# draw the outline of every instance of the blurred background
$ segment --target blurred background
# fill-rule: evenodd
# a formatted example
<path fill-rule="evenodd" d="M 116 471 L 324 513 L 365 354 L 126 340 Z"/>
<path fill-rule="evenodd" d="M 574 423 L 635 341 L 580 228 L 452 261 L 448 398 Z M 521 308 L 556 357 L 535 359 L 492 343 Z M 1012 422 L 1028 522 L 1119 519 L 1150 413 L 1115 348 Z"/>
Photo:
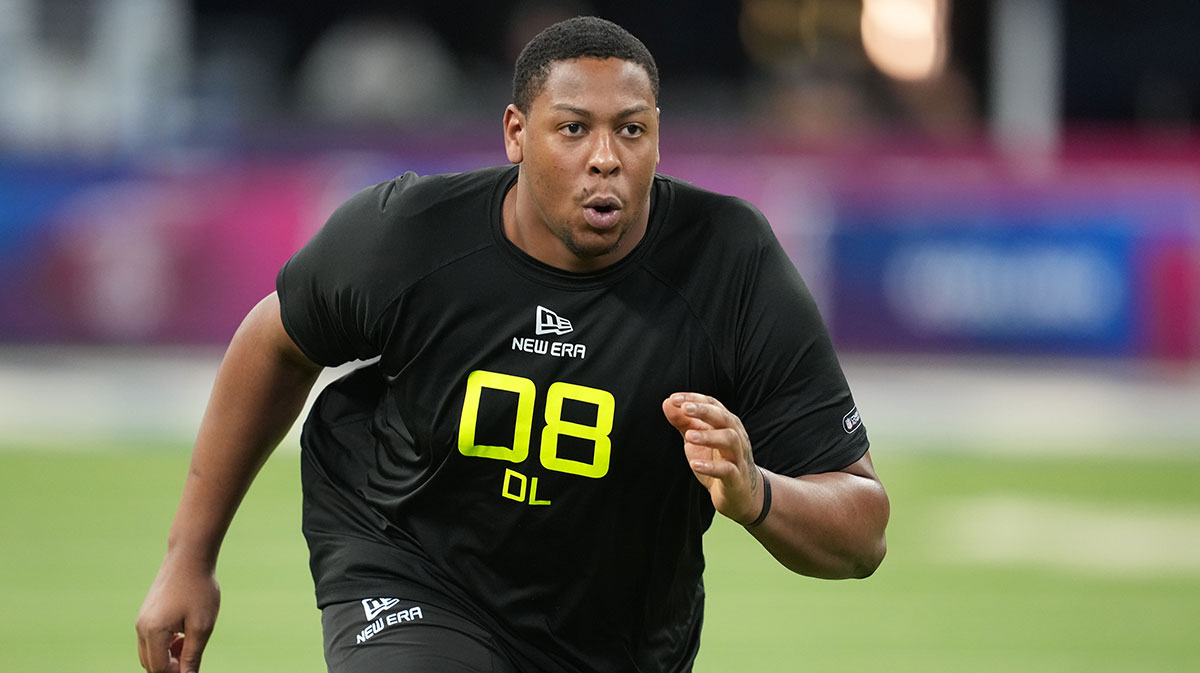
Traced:
<path fill-rule="evenodd" d="M 430 173 L 504 163 L 499 121 L 510 96 L 511 65 L 526 39 L 558 18 L 596 12 L 622 23 L 646 42 L 662 68 L 663 172 L 751 200 L 765 212 L 816 296 L 839 348 L 853 372 L 861 404 L 877 431 L 933 442 L 958 429 L 951 440 L 1019 446 L 1027 436 L 1175 446 L 1200 444 L 1196 364 L 1200 357 L 1200 53 L 1194 42 L 1200 5 L 1182 0 L 1077 2 L 1054 0 L 710 0 L 695 3 L 549 2 L 400 3 L 377 1 L 284 3 L 267 0 L 0 0 L 0 344 L 8 385 L 0 420 L 10 441 L 59 443 L 44 427 L 90 437 L 99 422 L 120 435 L 193 428 L 209 375 L 195 395 L 130 393 L 110 388 L 105 363 L 147 364 L 146 380 L 193 378 L 183 363 L 200 351 L 204 373 L 250 306 L 272 289 L 275 271 L 349 194 L 407 170 Z M 76 377 L 71 415 L 29 393 L 55 363 Z M 68 366 L 62 348 L 82 349 Z M 100 393 L 81 384 L 90 370 Z"/>
<path fill-rule="evenodd" d="M 662 78 L 662 172 L 750 200 L 763 210 L 819 301 L 872 435 L 876 463 L 894 495 L 893 558 L 863 589 L 798 588 L 800 606 L 814 600 L 870 631 L 821 634 L 824 644 L 856 636 L 882 644 L 858 663 L 897 670 L 1195 670 L 1200 654 L 1184 626 L 1200 616 L 1200 361 L 1200 3 L 1183 0 L 761 0 L 400 3 L 369 0 L 303 3 L 253 0 L 0 0 L 0 462 L 5 463 L 0 535 L 41 553 L 0 561 L 5 590 L 40 606 L 49 585 L 19 579 L 35 569 L 57 569 L 56 577 L 94 576 L 94 571 L 60 558 L 60 534 L 107 533 L 90 548 L 128 579 L 111 599 L 120 635 L 99 638 L 99 650 L 132 645 L 132 616 L 151 578 L 220 353 L 247 310 L 272 288 L 276 270 L 349 194 L 405 171 L 444 172 L 504 163 L 500 123 L 516 54 L 532 35 L 557 19 L 592 13 L 617 21 L 643 40 L 658 60 Z M 758 612 L 777 595 L 750 583 L 714 579 L 711 630 L 708 667 L 739 654 L 793 671 L 787 643 L 723 638 L 744 599 Z M 273 600 L 299 593 L 298 614 L 312 619 L 298 533 L 281 532 L 279 564 L 245 583 L 288 577 Z M 274 517 L 295 516 L 294 435 L 285 442 L 278 490 L 247 502 Z M 320 652 L 305 633 L 299 667 L 320 670 Z M 781 623 L 813 617 L 790 604 L 767 604 Z M 746 560 L 717 555 L 709 563 L 739 578 Z M 36 670 L 28 640 L 0 648 Z M 53 611 L 20 638 L 52 638 Z M 150 523 L 122 534 L 111 521 L 139 518 L 151 510 Z M 937 640 L 983 614 L 992 616 L 974 631 Z M 1077 625 L 1108 612 L 1123 616 L 1090 631 Z M 950 590 L 936 578 L 979 578 L 987 581 Z M 1071 622 L 1074 646 L 1046 642 Z M 0 624 L 15 625 L 30 613 L 4 608 Z M 111 512 L 81 529 L 80 511 Z M 90 648 L 65 648 L 96 667 Z M 254 670 L 242 657 L 229 670 Z"/>

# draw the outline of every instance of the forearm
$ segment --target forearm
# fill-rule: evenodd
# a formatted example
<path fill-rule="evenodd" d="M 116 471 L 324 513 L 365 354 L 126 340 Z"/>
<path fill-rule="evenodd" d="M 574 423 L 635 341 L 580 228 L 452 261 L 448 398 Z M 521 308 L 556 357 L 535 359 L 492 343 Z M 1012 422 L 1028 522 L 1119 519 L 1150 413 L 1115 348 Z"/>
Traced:
<path fill-rule="evenodd" d="M 869 468 L 869 459 L 865 459 L 868 470 L 834 472 L 794 478 L 763 472 L 771 481 L 772 503 L 767 517 L 760 523 L 747 529 L 780 563 L 797 573 L 826 579 L 860 578 L 868 576 L 878 567 L 886 551 L 885 530 L 891 510 L 885 490 Z"/>
<path fill-rule="evenodd" d="M 222 362 L 197 437 L 180 504 L 168 538 L 168 554 L 184 556 L 189 562 L 215 567 L 217 552 L 234 514 L 256 474 L 297 417 L 321 368 L 304 358 L 286 336 L 278 319 L 278 303 L 272 295 L 255 307 L 237 331 Z"/>

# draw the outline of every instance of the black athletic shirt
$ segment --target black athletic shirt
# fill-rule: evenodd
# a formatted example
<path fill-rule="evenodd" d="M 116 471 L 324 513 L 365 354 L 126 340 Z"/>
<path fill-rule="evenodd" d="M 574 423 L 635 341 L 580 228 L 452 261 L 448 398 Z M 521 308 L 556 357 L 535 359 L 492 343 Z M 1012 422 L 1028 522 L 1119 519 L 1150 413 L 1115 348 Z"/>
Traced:
<path fill-rule="evenodd" d="M 280 270 L 277 282 L 285 328 L 302 350 L 319 365 L 380 358 L 328 387 L 315 403 L 302 436 L 305 530 L 319 605 L 391 595 L 465 611 L 486 626 L 523 671 L 689 671 L 698 647 L 703 605 L 701 538 L 715 514 L 709 497 L 688 468 L 679 434 L 665 419 L 660 403 L 674 391 L 701 392 L 718 398 L 745 423 L 758 465 L 791 476 L 843 469 L 864 455 L 869 443 L 822 321 L 804 284 L 761 214 L 743 200 L 708 192 L 671 177 L 655 176 L 648 233 L 629 256 L 598 272 L 582 274 L 553 269 L 522 252 L 503 235 L 500 204 L 519 174 L 511 165 L 451 175 L 404 175 L 362 191 L 338 209 L 324 228 Z"/>

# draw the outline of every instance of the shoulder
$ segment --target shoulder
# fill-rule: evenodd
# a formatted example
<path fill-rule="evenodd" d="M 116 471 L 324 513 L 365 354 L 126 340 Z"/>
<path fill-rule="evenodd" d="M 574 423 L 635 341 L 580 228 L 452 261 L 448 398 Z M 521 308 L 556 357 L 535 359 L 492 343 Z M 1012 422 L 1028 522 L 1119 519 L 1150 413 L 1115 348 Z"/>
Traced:
<path fill-rule="evenodd" d="M 421 176 L 411 171 L 388 182 L 383 197 L 382 205 L 386 209 L 402 206 L 419 207 L 470 202 L 476 199 L 489 199 L 499 180 L 517 170 L 512 166 L 495 166 L 466 172 Z"/>
<path fill-rule="evenodd" d="M 504 167 L 450 175 L 419 176 L 412 172 L 366 188 L 349 198 L 332 214 L 325 225 L 279 270 L 276 286 L 291 326 L 306 324 L 307 339 L 297 339 L 297 343 L 313 344 L 326 342 L 336 344 L 318 361 L 339 362 L 366 354 L 378 354 L 385 337 L 374 331 L 397 298 L 426 276 L 494 245 L 490 222 L 496 193 L 506 184 Z"/>
<path fill-rule="evenodd" d="M 740 303 L 754 297 L 778 297 L 789 295 L 804 299 L 803 282 L 764 214 L 745 199 L 700 188 L 675 178 L 664 178 L 662 185 L 670 194 L 664 199 L 666 207 L 644 265 L 648 272 L 673 289 L 696 307 L 696 311 L 720 321 L 730 314 L 738 314 Z"/>
<path fill-rule="evenodd" d="M 361 223 L 424 219 L 443 211 L 479 208 L 479 204 L 488 202 L 501 178 L 512 171 L 512 167 L 503 166 L 450 174 L 420 175 L 410 172 L 366 188 L 349 198 L 334 214 L 332 220 L 348 220 Z"/>
<path fill-rule="evenodd" d="M 736 269 L 749 272 L 765 252 L 770 255 L 782 250 L 768 220 L 755 205 L 741 198 L 704 189 L 676 177 L 658 176 L 665 211 L 659 221 L 660 230 L 655 237 L 655 257 L 663 261 L 679 260 L 682 268 L 721 268 L 727 273 Z"/>
<path fill-rule="evenodd" d="M 673 176 L 659 175 L 657 179 L 669 195 L 669 209 L 663 225 L 668 229 L 685 228 L 705 237 L 717 237 L 723 243 L 740 243 L 755 246 L 774 241 L 774 235 L 767 219 L 755 205 L 742 198 L 705 189 Z"/>
<path fill-rule="evenodd" d="M 323 247 L 347 256 L 367 255 L 378 259 L 377 253 L 386 251 L 396 255 L 408 255 L 403 259 L 390 258 L 387 263 L 406 262 L 418 264 L 433 254 L 440 256 L 450 254 L 455 250 L 488 244 L 492 239 L 489 227 L 490 214 L 502 196 L 501 188 L 512 168 L 496 167 L 454 174 L 419 175 L 411 172 L 363 189 L 339 206 L 313 240 Z"/>
<path fill-rule="evenodd" d="M 423 176 L 408 173 L 363 189 L 339 206 L 315 235 L 293 258 L 288 267 L 308 269 L 315 277 L 346 286 L 361 284 L 377 285 L 387 280 L 394 287 L 401 287 L 431 270 L 494 243 L 489 223 L 495 194 L 504 183 L 507 166 L 461 173 Z"/>

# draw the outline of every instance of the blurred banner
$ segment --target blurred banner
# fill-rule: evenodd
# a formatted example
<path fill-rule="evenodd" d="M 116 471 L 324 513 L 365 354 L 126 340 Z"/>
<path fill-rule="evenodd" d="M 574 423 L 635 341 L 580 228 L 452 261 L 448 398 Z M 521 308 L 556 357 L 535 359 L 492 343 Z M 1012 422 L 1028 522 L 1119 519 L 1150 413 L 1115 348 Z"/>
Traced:
<path fill-rule="evenodd" d="M 889 174 L 859 174 L 842 199 L 829 253 L 834 308 L 832 328 L 846 347 L 876 350 L 1181 357 L 1197 355 L 1200 296 L 1200 172 L 1151 175 L 1141 166 L 1066 164 L 1053 176 L 1030 183 L 960 165 L 939 165 L 926 160 Z"/>
<path fill-rule="evenodd" d="M 819 301 L 841 349 L 868 351 L 1047 354 L 1172 358 L 1200 358 L 1200 170 L 1196 162 L 1160 164 L 1134 156 L 1058 160 L 1050 167 L 987 154 L 947 156 L 874 152 L 851 156 L 809 156 L 769 150 L 715 156 L 687 149 L 664 153 L 663 172 L 750 200 L 763 210 Z M 226 342 L 250 306 L 273 289 L 275 271 L 322 223 L 339 203 L 357 190 L 409 169 L 424 173 L 460 170 L 504 160 L 498 151 L 465 150 L 418 156 L 362 153 L 270 158 L 222 157 L 130 165 L 98 165 L 71 160 L 0 158 L 0 341 L 115 344 Z"/>

